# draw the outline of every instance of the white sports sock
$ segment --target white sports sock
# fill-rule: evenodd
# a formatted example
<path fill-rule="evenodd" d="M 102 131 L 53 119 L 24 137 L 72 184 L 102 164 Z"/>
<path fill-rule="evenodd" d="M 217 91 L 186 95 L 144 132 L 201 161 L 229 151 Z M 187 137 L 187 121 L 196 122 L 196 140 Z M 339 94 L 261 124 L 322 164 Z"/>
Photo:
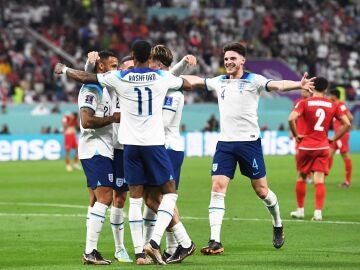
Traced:
<path fill-rule="evenodd" d="M 191 240 L 182 222 L 179 222 L 171 228 L 173 231 L 178 244 L 185 248 L 189 248 L 191 245 Z"/>
<path fill-rule="evenodd" d="M 143 222 L 141 210 L 143 199 L 141 198 L 130 198 L 129 201 L 129 223 L 135 254 L 137 254 L 143 252 L 142 230 L 142 224 Z"/>
<path fill-rule="evenodd" d="M 116 252 L 122 249 L 125 249 L 124 244 L 124 225 L 123 208 L 117 208 L 113 206 L 112 205 L 110 212 L 110 221 L 114 239 L 115 246 L 115 250 Z"/>
<path fill-rule="evenodd" d="M 220 242 L 220 236 L 222 223 L 225 212 L 225 193 L 211 192 L 211 198 L 209 206 L 209 220 L 211 232 L 211 236 L 210 238 L 211 240 L 215 240 L 216 242 Z"/>
<path fill-rule="evenodd" d="M 270 213 L 272 217 L 272 222 L 274 227 L 281 227 L 282 225 L 282 221 L 280 215 L 280 211 L 278 202 L 276 194 L 269 189 L 268 192 L 267 196 L 263 200 L 264 203 Z"/>
<path fill-rule="evenodd" d="M 90 206 L 88 206 L 87 214 L 86 219 L 86 227 L 88 227 L 88 222 L 90 217 L 90 213 L 92 209 L 92 207 Z"/>
<path fill-rule="evenodd" d="M 155 241 L 158 245 L 160 245 L 161 239 L 167 226 L 168 226 L 172 218 L 178 195 L 175 193 L 170 193 L 163 195 L 163 196 L 162 200 L 159 206 L 157 216 L 158 216 L 151 239 Z"/>
<path fill-rule="evenodd" d="M 105 219 L 106 213 L 108 206 L 104 204 L 97 202 L 96 201 L 90 213 L 88 223 L 86 237 L 86 242 L 85 253 L 88 254 L 92 252 L 94 248 L 95 249 L 97 250 L 97 245 L 98 241 Z"/>
<path fill-rule="evenodd" d="M 166 253 L 173 255 L 178 245 L 178 243 L 175 237 L 175 235 L 171 228 L 169 232 L 167 229 L 166 234 Z"/>
<path fill-rule="evenodd" d="M 144 206 L 143 217 L 143 243 L 145 244 L 149 242 L 151 238 L 157 218 L 157 214 L 145 204 Z"/>

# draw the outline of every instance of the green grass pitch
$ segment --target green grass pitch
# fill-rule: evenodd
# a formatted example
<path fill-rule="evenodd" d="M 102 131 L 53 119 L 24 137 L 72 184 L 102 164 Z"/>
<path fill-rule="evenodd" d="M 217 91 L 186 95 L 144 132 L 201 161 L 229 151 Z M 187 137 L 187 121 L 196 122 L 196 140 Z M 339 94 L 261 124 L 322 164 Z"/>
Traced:
<path fill-rule="evenodd" d="M 277 250 L 272 247 L 272 227 L 269 214 L 251 188 L 249 181 L 237 172 L 226 197 L 226 212 L 222 230 L 222 242 L 225 248 L 224 254 L 217 256 L 203 256 L 198 250 L 207 243 L 209 237 L 208 208 L 211 183 L 210 176 L 211 158 L 187 158 L 184 163 L 179 193 L 178 205 L 183 218 L 183 222 L 198 249 L 195 255 L 178 265 L 160 266 L 140 266 L 147 269 L 158 269 L 164 267 L 171 269 L 350 269 L 360 269 L 360 173 L 357 167 L 360 163 L 360 154 L 353 154 L 353 185 L 348 189 L 341 189 L 336 186 L 343 178 L 343 164 L 341 158 L 337 155 L 334 162 L 334 167 L 326 181 L 327 192 L 322 222 L 311 222 L 314 204 L 314 188 L 311 184 L 307 186 L 307 194 L 305 210 L 306 217 L 304 221 L 293 221 L 288 214 L 296 208 L 294 185 L 296 177 L 294 156 L 267 156 L 266 161 L 269 186 L 277 194 L 285 227 L 286 241 L 282 249 Z M 109 266 L 85 266 L 81 264 L 81 255 L 84 249 L 85 235 L 85 219 L 88 197 L 83 171 L 66 172 L 63 161 L 35 161 L 33 162 L 18 162 L 0 163 L 0 269 L 110 269 L 135 269 L 139 267 L 134 264 L 122 264 L 115 262 Z M 99 249 L 106 258 L 113 258 L 113 240 L 108 218 L 107 218 L 99 243 Z M 133 251 L 129 228 L 126 224 L 125 233 L 125 240 L 128 250 L 133 258 Z"/>

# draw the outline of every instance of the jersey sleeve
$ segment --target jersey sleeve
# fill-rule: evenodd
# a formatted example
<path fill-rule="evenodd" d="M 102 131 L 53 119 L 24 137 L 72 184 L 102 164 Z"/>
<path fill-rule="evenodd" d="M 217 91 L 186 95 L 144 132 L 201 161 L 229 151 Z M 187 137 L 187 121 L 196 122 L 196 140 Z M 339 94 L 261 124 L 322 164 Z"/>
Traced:
<path fill-rule="evenodd" d="M 119 71 L 108 71 L 110 72 L 102 73 L 98 73 L 97 75 L 97 79 L 99 83 L 102 87 L 106 87 L 108 90 L 112 91 L 116 91 L 115 86 L 119 81 Z"/>
<path fill-rule="evenodd" d="M 165 78 L 165 82 L 166 81 L 168 85 L 168 89 L 171 90 L 181 90 L 184 82 L 182 78 L 176 76 L 169 72 L 168 72 Z"/>
<path fill-rule="evenodd" d="M 336 109 L 335 112 L 335 118 L 339 120 L 347 111 L 347 109 L 345 105 L 343 104 L 339 104 Z"/>
<path fill-rule="evenodd" d="M 206 88 L 208 91 L 216 91 L 217 88 L 220 88 L 218 87 L 220 83 L 220 76 L 217 77 L 211 78 L 205 78 L 205 82 Z"/>
<path fill-rule="evenodd" d="M 254 82 L 256 89 L 260 92 L 264 90 L 268 91 L 267 86 L 267 84 L 271 81 L 272 81 L 271 79 L 267 79 L 267 78 L 259 74 L 253 74 L 254 76 Z"/>
<path fill-rule="evenodd" d="M 298 101 L 295 105 L 293 111 L 295 111 L 299 113 L 299 115 L 302 115 L 304 110 L 305 104 L 306 104 L 304 100 L 300 100 L 302 101 Z"/>
<path fill-rule="evenodd" d="M 95 111 L 96 111 L 97 106 L 101 99 L 102 93 L 102 89 L 100 89 L 100 87 L 91 86 L 87 85 L 83 85 L 81 89 L 79 94 L 78 103 L 79 109 L 87 107 Z"/>

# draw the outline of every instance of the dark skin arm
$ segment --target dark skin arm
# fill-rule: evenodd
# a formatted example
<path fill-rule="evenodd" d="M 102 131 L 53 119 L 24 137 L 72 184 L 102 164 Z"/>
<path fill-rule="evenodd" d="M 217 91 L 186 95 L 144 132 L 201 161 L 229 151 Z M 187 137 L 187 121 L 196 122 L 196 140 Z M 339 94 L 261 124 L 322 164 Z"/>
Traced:
<path fill-rule="evenodd" d="M 105 117 L 98 117 L 94 116 L 95 112 L 91 109 L 86 107 L 80 109 L 80 117 L 83 128 L 88 129 L 95 129 L 103 127 L 113 123 L 117 121 L 115 120 L 120 120 L 120 118 L 119 114 Z"/>
<path fill-rule="evenodd" d="M 98 82 L 96 74 L 70 68 L 69 67 L 66 71 L 66 76 L 78 82 L 85 83 L 98 83 Z M 63 74 L 63 70 L 66 66 L 65 65 L 61 63 L 57 63 L 54 69 L 54 73 L 57 74 Z"/>

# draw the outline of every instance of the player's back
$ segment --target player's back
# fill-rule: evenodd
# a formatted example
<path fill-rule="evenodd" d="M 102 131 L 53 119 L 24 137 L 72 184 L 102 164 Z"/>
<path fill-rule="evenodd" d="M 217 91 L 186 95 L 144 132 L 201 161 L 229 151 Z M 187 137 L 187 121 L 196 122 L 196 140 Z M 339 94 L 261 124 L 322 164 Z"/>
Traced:
<path fill-rule="evenodd" d="M 116 71 L 108 73 L 102 75 L 98 74 L 98 78 L 100 83 L 108 88 L 116 91 L 120 99 L 121 117 L 119 132 L 119 139 L 120 143 L 130 145 L 164 145 L 165 141 L 164 128 L 162 118 L 162 109 L 166 92 L 170 89 L 177 90 L 182 87 L 183 79 L 176 77 L 169 72 L 159 70 L 155 70 L 147 68 L 134 68 L 134 69 L 123 71 Z"/>
<path fill-rule="evenodd" d="M 323 149 L 329 147 L 328 138 L 328 133 L 331 122 L 337 112 L 337 104 L 333 102 L 327 98 L 321 97 L 311 97 L 307 99 L 300 102 L 297 106 L 296 110 L 298 110 L 303 118 L 305 125 L 305 132 L 304 137 L 300 144 L 299 149 Z"/>

